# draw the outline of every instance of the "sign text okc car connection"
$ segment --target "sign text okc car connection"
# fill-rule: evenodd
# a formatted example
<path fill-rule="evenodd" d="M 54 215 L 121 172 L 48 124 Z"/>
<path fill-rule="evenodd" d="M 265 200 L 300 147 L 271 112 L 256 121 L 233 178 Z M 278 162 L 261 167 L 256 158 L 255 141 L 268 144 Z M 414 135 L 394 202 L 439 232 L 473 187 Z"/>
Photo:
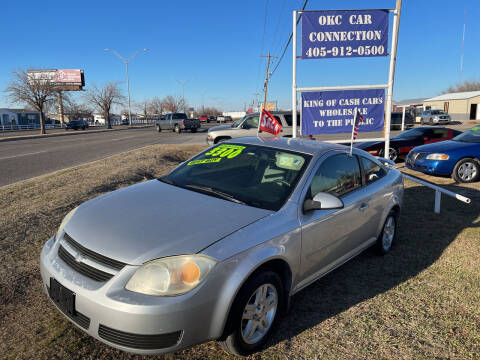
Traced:
<path fill-rule="evenodd" d="M 356 10 L 348 11 L 334 10 L 328 11 L 321 11 L 307 12 L 303 13 L 302 30 L 302 58 L 306 59 L 313 58 L 346 57 L 387 56 L 388 34 L 388 11 L 382 10 Z"/>

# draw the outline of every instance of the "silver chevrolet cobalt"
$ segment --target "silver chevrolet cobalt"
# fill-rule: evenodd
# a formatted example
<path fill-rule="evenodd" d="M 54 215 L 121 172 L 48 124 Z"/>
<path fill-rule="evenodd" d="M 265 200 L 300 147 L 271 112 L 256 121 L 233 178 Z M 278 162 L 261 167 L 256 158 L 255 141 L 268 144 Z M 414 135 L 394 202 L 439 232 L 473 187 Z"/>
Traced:
<path fill-rule="evenodd" d="M 399 171 L 386 166 L 364 151 L 355 148 L 351 157 L 347 147 L 308 140 L 244 138 L 227 141 L 208 149 L 182 164 L 164 177 L 130 186 L 89 200 L 66 215 L 57 232 L 45 245 L 41 253 L 41 274 L 46 292 L 58 309 L 78 327 L 100 341 L 119 349 L 140 354 L 166 353 L 211 340 L 218 340 L 227 351 L 240 356 L 256 352 L 265 344 L 279 316 L 288 306 L 291 296 L 372 245 L 382 254 L 389 252 L 395 238 L 399 213 L 402 205 L 403 183 Z"/>

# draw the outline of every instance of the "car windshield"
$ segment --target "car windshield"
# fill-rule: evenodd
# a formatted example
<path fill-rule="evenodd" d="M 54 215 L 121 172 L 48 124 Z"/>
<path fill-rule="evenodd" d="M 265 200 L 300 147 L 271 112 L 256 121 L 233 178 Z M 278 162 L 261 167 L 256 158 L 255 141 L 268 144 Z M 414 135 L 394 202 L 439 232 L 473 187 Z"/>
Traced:
<path fill-rule="evenodd" d="M 465 132 L 464 132 L 457 136 L 452 139 L 452 140 L 460 142 L 479 143 L 480 143 L 480 126 L 477 126 L 473 128 Z"/>
<path fill-rule="evenodd" d="M 243 117 L 232 124 L 232 127 L 237 127 L 242 123 L 246 116 Z"/>
<path fill-rule="evenodd" d="M 211 148 L 184 163 L 167 175 L 159 180 L 177 186 L 238 203 L 270 210 L 277 211 L 282 207 L 296 186 L 311 158 L 311 155 L 276 149 L 264 146 L 224 143 Z"/>
<path fill-rule="evenodd" d="M 440 110 L 432 110 L 431 113 L 433 115 L 438 115 L 445 114 L 445 112 Z"/>
<path fill-rule="evenodd" d="M 412 130 L 408 130 L 394 137 L 393 139 L 409 139 L 418 137 L 423 135 L 424 133 L 422 130 L 418 129 L 410 129 Z"/>

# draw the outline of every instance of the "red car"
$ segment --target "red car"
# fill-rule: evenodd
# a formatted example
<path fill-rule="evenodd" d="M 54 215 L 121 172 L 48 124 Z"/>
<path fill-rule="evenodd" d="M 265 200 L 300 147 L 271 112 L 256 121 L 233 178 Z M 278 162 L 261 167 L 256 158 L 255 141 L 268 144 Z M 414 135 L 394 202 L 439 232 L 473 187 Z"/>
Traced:
<path fill-rule="evenodd" d="M 201 122 L 207 122 L 208 124 L 209 120 L 209 119 L 207 115 L 203 115 L 199 116 L 200 123 Z"/>
<path fill-rule="evenodd" d="M 409 151 L 415 147 L 421 145 L 448 140 L 449 140 L 461 133 L 460 131 L 454 129 L 441 127 L 428 127 L 424 126 L 410 129 L 390 139 L 389 159 L 396 161 L 406 157 Z M 375 156 L 385 157 L 384 152 L 385 143 L 382 141 L 377 142 L 363 142 L 352 145 L 366 151 Z"/>

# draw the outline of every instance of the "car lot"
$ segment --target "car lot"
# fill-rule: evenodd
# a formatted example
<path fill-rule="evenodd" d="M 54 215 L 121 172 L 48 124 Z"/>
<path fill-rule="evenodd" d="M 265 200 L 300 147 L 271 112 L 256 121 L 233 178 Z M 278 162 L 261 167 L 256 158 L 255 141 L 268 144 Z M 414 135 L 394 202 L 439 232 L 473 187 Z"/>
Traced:
<path fill-rule="evenodd" d="M 447 353 L 450 358 L 478 358 L 480 347 L 478 339 L 480 279 L 477 262 L 472 256 L 480 251 L 478 240 L 479 232 L 480 201 L 478 184 L 456 186 L 452 180 L 425 176 L 428 180 L 443 184 L 449 189 L 471 197 L 472 203 L 467 205 L 450 198 L 443 199 L 441 216 L 433 214 L 433 191 L 408 181 L 405 182 L 405 210 L 401 214 L 397 245 L 387 257 L 378 257 L 369 250 L 295 296 L 289 314 L 281 320 L 266 350 L 258 355 L 258 359 L 288 359 L 333 358 L 443 358 Z M 85 335 L 61 316 L 43 293 L 38 273 L 38 260 L 41 246 L 55 231 L 66 213 L 82 202 L 113 190 L 162 175 L 206 146 L 168 145 L 161 144 L 134 151 L 0 189 L 0 255 L 3 265 L 0 269 L 0 316 L 3 326 L 0 335 L 0 353 L 7 354 L 6 358 L 34 358 L 39 359 L 66 358 L 139 359 L 130 354 L 114 350 Z M 158 356 L 153 359 L 231 359 L 212 341 L 168 356 Z"/>

